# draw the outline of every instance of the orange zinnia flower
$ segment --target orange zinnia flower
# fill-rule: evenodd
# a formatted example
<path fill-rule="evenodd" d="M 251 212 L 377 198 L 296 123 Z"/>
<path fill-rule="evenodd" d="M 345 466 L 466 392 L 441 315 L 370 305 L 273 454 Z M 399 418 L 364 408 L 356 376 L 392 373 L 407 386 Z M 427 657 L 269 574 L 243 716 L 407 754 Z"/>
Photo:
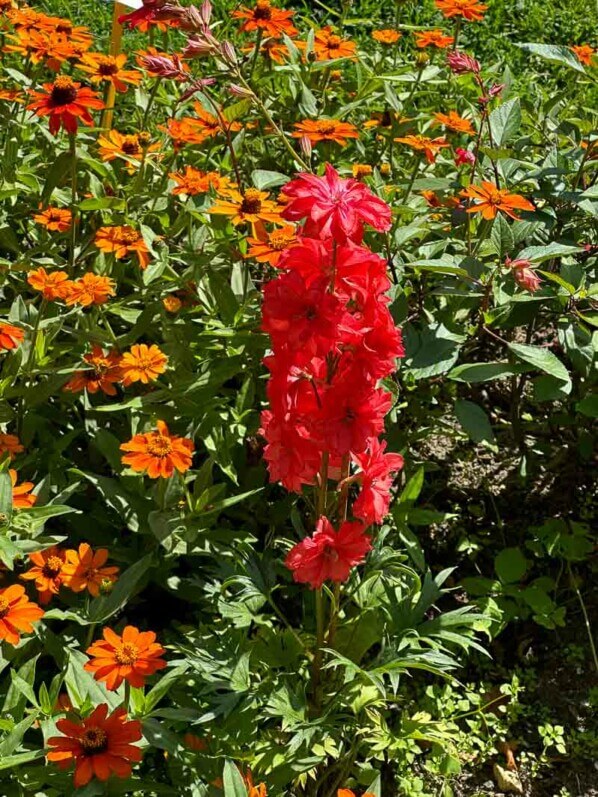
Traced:
<path fill-rule="evenodd" d="M 269 221 L 278 224 L 283 224 L 279 206 L 273 201 L 268 199 L 269 193 L 253 188 L 248 188 L 242 193 L 236 190 L 226 190 L 227 199 L 219 198 L 213 206 L 209 209 L 208 213 L 230 216 L 234 226 L 248 222 L 254 225 L 259 222 Z"/>
<path fill-rule="evenodd" d="M 64 298 L 70 285 L 67 273 L 61 270 L 48 273 L 43 267 L 28 272 L 27 281 L 33 288 L 41 293 L 44 299 L 51 300 L 58 298 Z"/>
<path fill-rule="evenodd" d="M 331 60 L 344 57 L 351 57 L 355 56 L 356 50 L 356 43 L 350 40 L 346 40 L 334 33 L 331 26 L 327 26 L 315 32 L 314 47 L 314 52 L 318 61 Z M 305 43 L 296 42 L 298 46 L 305 48 Z"/>
<path fill-rule="evenodd" d="M 53 748 L 47 755 L 48 760 L 56 763 L 60 769 L 66 769 L 75 762 L 74 785 L 77 789 L 88 784 L 94 776 L 104 782 L 113 774 L 120 778 L 129 778 L 132 770 L 132 762 L 141 762 L 142 754 L 141 749 L 132 743 L 142 739 L 141 723 L 136 720 L 128 720 L 124 708 L 117 708 L 108 716 L 109 707 L 106 703 L 95 708 L 88 718 L 75 722 L 65 718 L 57 720 L 56 727 L 63 735 L 49 738 L 48 745 Z"/>
<path fill-rule="evenodd" d="M 596 51 L 589 45 L 585 44 L 581 45 L 571 46 L 570 50 L 571 49 L 577 57 L 580 62 L 585 65 L 590 66 L 592 65 L 592 59 Z"/>
<path fill-rule="evenodd" d="M 90 47 L 93 41 L 93 37 L 88 27 L 84 26 L 74 26 L 71 20 L 61 17 L 47 16 L 41 13 L 39 27 L 48 31 L 65 37 L 72 43 L 85 47 Z"/>
<path fill-rule="evenodd" d="M 89 112 L 90 108 L 96 110 L 104 108 L 104 104 L 97 94 L 88 88 L 81 88 L 81 84 L 73 81 L 69 76 L 62 75 L 57 77 L 53 83 L 44 84 L 44 91 L 32 91 L 32 96 L 36 99 L 26 108 L 35 112 L 39 116 L 50 116 L 49 129 L 52 134 L 56 134 L 60 129 L 61 125 L 71 134 L 76 133 L 79 119 L 84 125 L 93 126 L 93 120 Z"/>
<path fill-rule="evenodd" d="M 14 102 L 19 104 L 23 104 L 24 100 L 20 97 L 22 97 L 21 91 L 17 89 L 0 89 L 0 101 Z"/>
<path fill-rule="evenodd" d="M 181 309 L 182 305 L 182 300 L 173 294 L 171 294 L 162 299 L 164 308 L 171 313 L 177 313 Z"/>
<path fill-rule="evenodd" d="M 321 120 L 305 120 L 299 123 L 294 124 L 296 131 L 291 135 L 295 138 L 300 138 L 307 137 L 312 144 L 316 144 L 322 141 L 332 141 L 342 146 L 346 146 L 348 138 L 357 139 L 359 136 L 357 129 L 354 125 L 333 119 L 323 119 Z"/>
<path fill-rule="evenodd" d="M 29 554 L 29 560 L 34 566 L 20 576 L 23 580 L 34 580 L 39 600 L 42 605 L 48 604 L 53 595 L 58 595 L 62 582 L 63 568 L 65 561 L 65 551 L 53 546 L 44 550 Z"/>
<path fill-rule="evenodd" d="M 116 130 L 110 130 L 106 135 L 102 134 L 98 137 L 98 142 L 100 157 L 105 162 L 110 162 L 120 157 L 127 161 L 127 168 L 131 174 L 142 160 L 145 154 L 159 149 L 159 143 L 149 144 L 149 133 L 123 134 Z"/>
<path fill-rule="evenodd" d="M 11 460 L 13 459 L 15 455 L 24 451 L 24 447 L 19 440 L 18 436 L 5 433 L 0 433 L 0 456 L 8 453 Z"/>
<path fill-rule="evenodd" d="M 343 788 L 337 790 L 337 797 L 357 797 L 352 790 Z M 374 797 L 373 793 L 367 792 L 362 795 L 362 797 Z"/>
<path fill-rule="evenodd" d="M 441 149 L 451 146 L 444 137 L 432 139 L 419 134 L 417 135 L 409 135 L 405 137 L 394 138 L 396 142 L 404 143 L 416 151 L 420 151 L 424 152 L 425 156 L 429 163 L 433 163 Z"/>
<path fill-rule="evenodd" d="M 66 561 L 62 570 L 63 584 L 76 593 L 86 590 L 94 597 L 98 597 L 105 587 L 116 582 L 119 570 L 117 566 L 104 567 L 108 557 L 108 550 L 100 548 L 94 552 L 89 544 L 81 543 L 76 551 L 70 549 L 65 552 Z"/>
<path fill-rule="evenodd" d="M 38 622 L 44 614 L 44 610 L 34 603 L 29 601 L 22 585 L 14 584 L 0 591 L 0 641 L 5 641 L 9 644 L 16 645 L 20 642 L 20 633 L 33 633 L 33 623 Z"/>
<path fill-rule="evenodd" d="M 23 341 L 24 337 L 24 331 L 20 328 L 8 323 L 0 321 L 0 351 L 16 349 Z"/>
<path fill-rule="evenodd" d="M 128 442 L 121 445 L 121 450 L 129 453 L 122 457 L 123 464 L 128 465 L 135 471 L 145 473 L 151 478 L 170 478 L 176 469 L 179 473 L 183 473 L 191 467 L 194 445 L 192 439 L 171 436 L 167 426 L 164 421 L 158 420 L 157 429 L 146 433 L 137 434 Z"/>
<path fill-rule="evenodd" d="M 149 251 L 140 233 L 126 224 L 125 226 L 119 226 L 101 227 L 97 232 L 94 239 L 94 243 L 101 251 L 114 254 L 115 258 L 119 260 L 124 258 L 131 253 L 135 253 L 138 258 L 140 268 L 145 269 L 149 262 Z"/>
<path fill-rule="evenodd" d="M 48 207 L 33 216 L 34 221 L 52 231 L 65 232 L 70 228 L 72 221 L 72 214 L 70 210 L 56 207 Z"/>
<path fill-rule="evenodd" d="M 17 486 L 17 481 L 18 477 L 17 472 L 13 469 L 9 469 L 9 474 L 12 485 L 12 499 L 13 507 L 18 509 L 31 507 L 37 502 L 37 496 L 30 494 L 32 489 L 34 488 L 34 484 L 30 482 L 24 482 Z"/>
<path fill-rule="evenodd" d="M 65 292 L 65 300 L 67 305 L 79 304 L 85 308 L 93 304 L 98 305 L 105 303 L 109 297 L 115 295 L 114 282 L 111 278 L 104 276 L 97 275 L 92 272 L 87 272 L 79 280 L 69 283 L 68 292 Z"/>
<path fill-rule="evenodd" d="M 225 131 L 221 120 L 216 116 L 203 109 L 200 103 L 196 102 L 194 106 L 197 117 L 184 117 L 180 119 L 169 119 L 166 128 L 160 127 L 173 138 L 174 143 L 177 148 L 185 144 L 200 144 L 209 138 L 213 137 Z M 235 121 L 231 122 L 223 120 L 229 132 L 238 132 L 241 128 L 241 124 Z"/>
<path fill-rule="evenodd" d="M 169 177 L 177 183 L 176 187 L 172 189 L 172 193 L 176 195 L 182 195 L 193 196 L 206 193 L 212 188 L 217 191 L 234 187 L 228 177 L 220 175 L 217 171 L 205 172 L 201 171 L 191 166 L 186 166 L 184 173 L 180 172 L 170 173 Z"/>
<path fill-rule="evenodd" d="M 441 49 L 445 49 L 451 46 L 454 42 L 454 37 L 449 35 L 445 35 L 441 29 L 434 29 L 433 30 L 423 31 L 415 33 L 415 43 L 418 48 L 424 48 L 432 46 Z"/>
<path fill-rule="evenodd" d="M 260 54 L 278 64 L 283 64 L 290 54 L 287 46 L 274 38 L 268 38 L 260 45 Z M 252 53 L 254 50 L 254 46 L 249 46 L 241 48 L 243 53 Z"/>
<path fill-rule="evenodd" d="M 436 5 L 446 18 L 460 17 L 468 21 L 479 21 L 483 19 L 484 12 L 487 10 L 488 6 L 479 2 L 479 0 L 435 0 Z"/>
<path fill-rule="evenodd" d="M 280 38 L 283 33 L 292 38 L 298 31 L 290 21 L 295 12 L 279 9 L 272 6 L 269 0 L 257 0 L 256 5 L 251 9 L 244 6 L 233 12 L 233 18 L 246 20 L 240 27 L 240 31 L 247 32 L 259 30 L 269 37 Z"/>
<path fill-rule="evenodd" d="M 66 60 L 76 55 L 75 50 L 65 37 L 44 31 L 28 30 L 17 30 L 16 35 L 8 35 L 9 43 L 5 45 L 4 51 L 18 53 L 27 58 L 34 64 L 44 63 L 50 70 L 57 71 Z"/>
<path fill-rule="evenodd" d="M 393 29 L 380 29 L 372 31 L 371 36 L 376 41 L 387 45 L 391 45 L 397 42 L 401 37 L 401 33 Z"/>
<path fill-rule="evenodd" d="M 256 238 L 248 238 L 249 249 L 244 258 L 253 258 L 260 262 L 266 262 L 275 267 L 279 261 L 282 251 L 293 246 L 297 242 L 297 238 L 295 229 L 291 224 Z"/>
<path fill-rule="evenodd" d="M 139 381 L 145 384 L 157 380 L 160 374 L 165 372 L 168 359 L 157 345 L 138 344 L 131 347 L 130 351 L 123 354 L 119 364 L 123 375 L 122 382 L 125 387 Z"/>
<path fill-rule="evenodd" d="M 78 70 L 85 72 L 89 75 L 89 80 L 93 83 L 107 82 L 112 84 L 117 92 L 124 93 L 127 89 L 127 84 L 138 85 L 142 79 L 142 74 L 135 70 L 127 70 L 123 69 L 127 59 L 126 54 L 112 55 L 107 55 L 100 53 L 85 53 L 77 65 Z"/>
<path fill-rule="evenodd" d="M 520 195 L 510 193 L 505 189 L 500 189 L 491 182 L 483 181 L 480 186 L 471 185 L 460 192 L 460 196 L 474 200 L 475 204 L 467 209 L 467 213 L 474 213 L 481 212 L 483 218 L 489 220 L 494 219 L 498 212 L 503 212 L 508 216 L 519 221 L 519 217 L 513 210 L 519 210 L 534 211 L 535 209 L 532 203 Z"/>
<path fill-rule="evenodd" d="M 438 113 L 440 112 L 435 113 L 434 116 L 438 123 L 456 132 L 466 133 L 471 135 L 475 134 L 475 130 L 472 126 L 470 120 L 462 117 L 456 112 L 451 110 L 448 114 Z"/>
<path fill-rule="evenodd" d="M 140 688 L 144 686 L 147 677 L 166 667 L 166 661 L 160 657 L 166 651 L 156 641 L 156 634 L 151 631 L 141 632 L 136 627 L 128 625 L 124 628 L 122 638 L 109 628 L 103 628 L 103 640 L 96 641 L 85 651 L 92 659 L 84 665 L 84 669 L 94 674 L 95 680 L 105 682 L 109 691 L 116 691 L 125 680 L 133 687 Z"/>
<path fill-rule="evenodd" d="M 64 391 L 77 392 L 85 390 L 93 394 L 100 390 L 108 395 L 113 396 L 117 393 L 114 384 L 120 382 L 122 375 L 120 367 L 120 355 L 114 351 L 105 354 L 101 346 L 94 345 L 91 352 L 84 355 L 83 361 L 91 367 L 87 370 L 77 371 L 64 387 Z"/>

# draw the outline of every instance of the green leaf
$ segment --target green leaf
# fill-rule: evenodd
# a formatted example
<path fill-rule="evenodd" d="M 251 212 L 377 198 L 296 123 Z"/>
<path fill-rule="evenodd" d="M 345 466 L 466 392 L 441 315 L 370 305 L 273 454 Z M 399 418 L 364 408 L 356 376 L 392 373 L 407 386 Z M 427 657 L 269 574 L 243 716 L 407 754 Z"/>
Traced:
<path fill-rule="evenodd" d="M 408 502 L 413 502 L 420 496 L 424 481 L 424 468 L 422 465 L 408 481 L 403 490 L 399 499 L 399 503 L 402 504 Z"/>
<path fill-rule="evenodd" d="M 516 46 L 530 53 L 548 61 L 565 65 L 581 73 L 585 73 L 585 69 L 575 55 L 568 47 L 560 45 L 548 45 L 540 43 L 516 43 Z"/>
<path fill-rule="evenodd" d="M 557 258 L 577 253 L 582 251 L 582 247 L 559 243 L 554 241 L 544 246 L 531 246 L 526 248 L 517 254 L 516 259 L 526 259 L 534 263 L 539 263 L 549 259 Z"/>
<path fill-rule="evenodd" d="M 560 360 L 549 350 L 545 348 L 524 344 L 508 343 L 508 347 L 516 356 L 538 369 L 543 371 L 563 382 L 570 382 L 570 377 L 566 368 Z"/>
<path fill-rule="evenodd" d="M 260 190 L 266 190 L 266 189 L 282 185 L 288 182 L 290 178 L 286 175 L 279 172 L 257 169 L 251 173 L 251 179 L 254 186 Z"/>
<path fill-rule="evenodd" d="M 490 238 L 496 252 L 502 260 L 514 249 L 514 240 L 510 225 L 502 214 L 498 213 L 493 223 Z"/>
<path fill-rule="evenodd" d="M 495 444 L 495 437 L 489 419 L 485 411 L 477 404 L 468 400 L 458 399 L 455 403 L 455 413 L 459 422 L 470 438 L 475 443 L 480 443 L 484 441 Z"/>
<path fill-rule="evenodd" d="M 466 363 L 458 366 L 449 372 L 448 378 L 459 381 L 474 383 L 509 377 L 515 374 L 521 373 L 529 369 L 506 362 L 491 362 L 487 363 Z"/>
<path fill-rule="evenodd" d="M 103 622 L 126 604 L 135 590 L 139 582 L 151 565 L 152 555 L 148 554 L 128 568 L 119 578 L 108 596 L 96 599 L 92 604 L 89 613 L 89 621 L 93 623 Z"/>
<path fill-rule="evenodd" d="M 41 204 L 46 205 L 55 187 L 70 174 L 71 155 L 70 151 L 62 151 L 52 164 L 46 174 L 46 181 L 41 196 Z"/>
<path fill-rule="evenodd" d="M 45 756 L 46 750 L 43 748 L 37 750 L 29 751 L 9 756 L 2 756 L 0 759 L 0 770 L 5 770 L 14 767 L 19 767 L 23 764 L 36 760 Z"/>
<path fill-rule="evenodd" d="M 580 400 L 576 405 L 576 411 L 587 417 L 594 418 L 598 418 L 598 395 L 589 395 Z"/>
<path fill-rule="evenodd" d="M 528 564 L 527 560 L 518 546 L 502 550 L 496 557 L 494 561 L 494 567 L 498 577 L 502 583 L 508 584 L 517 582 L 521 580 L 527 570 Z"/>
<path fill-rule="evenodd" d="M 516 134 L 521 124 L 521 109 L 519 97 L 515 97 L 503 103 L 492 111 L 489 117 L 489 121 L 493 134 L 494 144 L 500 146 L 504 144 Z"/>
<path fill-rule="evenodd" d="M 247 790 L 238 768 L 232 761 L 227 759 L 224 766 L 223 775 L 223 779 L 224 797 L 247 797 Z"/>
<path fill-rule="evenodd" d="M 13 512 L 12 493 L 12 483 L 9 474 L 7 470 L 0 472 L 0 529 L 9 527 Z M 0 548 L 2 547 L 0 543 Z"/>

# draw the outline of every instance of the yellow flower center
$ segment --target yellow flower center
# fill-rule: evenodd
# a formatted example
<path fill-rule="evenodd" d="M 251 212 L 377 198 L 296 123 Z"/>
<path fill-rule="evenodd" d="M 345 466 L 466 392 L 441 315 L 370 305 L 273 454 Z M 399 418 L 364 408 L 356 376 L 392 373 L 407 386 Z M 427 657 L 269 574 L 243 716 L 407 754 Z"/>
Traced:
<path fill-rule="evenodd" d="M 63 565 L 63 561 L 58 557 L 53 555 L 53 556 L 48 557 L 42 569 L 44 576 L 51 578 L 55 578 L 59 574 L 61 570 Z"/>
<path fill-rule="evenodd" d="M 153 456 L 161 458 L 165 457 L 171 453 L 172 449 L 172 445 L 170 439 L 158 433 L 154 433 L 147 444 L 147 451 Z"/>
<path fill-rule="evenodd" d="M 121 147 L 122 151 L 126 154 L 131 155 L 137 155 L 140 151 L 140 144 L 139 139 L 137 135 L 126 135 L 123 140 Z"/>
<path fill-rule="evenodd" d="M 259 20 L 267 20 L 271 19 L 272 11 L 269 0 L 258 0 L 258 1 L 254 10 L 254 19 Z"/>
<path fill-rule="evenodd" d="M 249 188 L 244 193 L 241 205 L 241 212 L 248 214 L 255 214 L 260 212 L 262 204 L 260 193 L 257 189 Z"/>
<path fill-rule="evenodd" d="M 79 739 L 80 744 L 85 754 L 97 754 L 104 751 L 108 745 L 108 738 L 106 732 L 101 728 L 94 726 L 85 729 Z"/>
<path fill-rule="evenodd" d="M 277 251 L 281 251 L 287 248 L 292 241 L 294 240 L 294 236 L 286 234 L 279 230 L 275 230 L 269 237 L 269 244 L 272 249 Z"/>
<path fill-rule="evenodd" d="M 503 193 L 500 189 L 496 189 L 488 192 L 488 203 L 494 206 L 499 205 L 502 201 Z"/>
<path fill-rule="evenodd" d="M 77 97 L 77 90 L 72 79 L 67 76 L 60 76 L 54 81 L 50 96 L 51 100 L 54 105 L 67 105 L 73 102 Z"/>
<path fill-rule="evenodd" d="M 134 664 L 137 660 L 139 652 L 136 645 L 129 643 L 125 643 L 117 648 L 114 655 L 116 661 L 119 665 L 130 666 Z"/>
<path fill-rule="evenodd" d="M 127 246 L 138 242 L 139 238 L 139 234 L 134 230 L 130 228 L 129 229 L 125 228 L 126 229 L 121 230 L 119 238 L 121 243 Z"/>
<path fill-rule="evenodd" d="M 318 130 L 321 134 L 325 135 L 329 135 L 335 132 L 337 127 L 337 123 L 333 120 L 318 121 Z"/>
<path fill-rule="evenodd" d="M 8 614 L 10 606 L 9 601 L 5 598 L 0 596 L 0 619 L 4 617 Z"/>

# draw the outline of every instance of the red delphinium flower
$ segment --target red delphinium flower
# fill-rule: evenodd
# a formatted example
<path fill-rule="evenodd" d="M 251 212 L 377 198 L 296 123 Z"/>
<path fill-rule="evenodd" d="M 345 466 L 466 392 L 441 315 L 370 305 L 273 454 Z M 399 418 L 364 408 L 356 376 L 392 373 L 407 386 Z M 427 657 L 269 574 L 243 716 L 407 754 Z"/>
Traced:
<path fill-rule="evenodd" d="M 287 421 L 267 409 L 261 413 L 261 427 L 259 432 L 267 441 L 264 451 L 271 482 L 280 482 L 288 491 L 301 493 L 303 485 L 312 485 L 320 467 L 321 460 L 318 446 L 308 435 L 307 429 L 298 424 L 291 416 Z"/>
<path fill-rule="evenodd" d="M 293 349 L 300 349 L 308 345 L 315 355 L 318 350 L 328 351 L 336 339 L 338 319 L 341 313 L 340 301 L 328 291 L 328 282 L 323 278 L 308 287 L 297 272 L 289 272 L 268 283 L 264 289 L 264 299 L 262 311 L 262 329 L 269 333 L 274 346 L 286 345 Z"/>
<path fill-rule="evenodd" d="M 353 460 L 360 470 L 355 479 L 361 486 L 360 492 L 352 507 L 352 514 L 363 521 L 366 526 L 375 523 L 380 523 L 388 512 L 390 503 L 390 491 L 393 481 L 392 474 L 401 470 L 404 462 L 402 455 L 391 453 L 385 453 L 386 443 L 373 438 L 370 442 L 366 453 L 353 456 Z"/>
<path fill-rule="evenodd" d="M 363 224 L 367 223 L 377 230 L 385 231 L 391 228 L 391 214 L 388 205 L 373 194 L 365 184 L 353 178 L 345 179 L 339 177 L 338 173 L 330 164 L 326 164 L 324 177 L 303 173 L 283 187 L 283 194 L 290 199 L 282 214 L 283 218 L 292 221 L 307 219 L 304 231 L 306 235 L 323 238 L 334 237 L 338 244 L 351 240 L 359 243 L 363 236 Z"/>
<path fill-rule="evenodd" d="M 368 385 L 361 384 L 353 378 L 348 378 L 329 385 L 323 398 L 318 432 L 324 449 L 341 457 L 351 452 L 363 452 L 369 438 L 378 436 L 384 430 L 384 418 L 392 406 L 392 395 L 381 389 L 373 389 Z"/>
<path fill-rule="evenodd" d="M 74 785 L 77 788 L 84 786 L 96 777 L 101 781 L 106 781 L 112 775 L 122 778 L 130 777 L 133 763 L 141 761 L 142 755 L 141 749 L 132 743 L 142 739 L 141 722 L 128 719 L 124 708 L 117 708 L 108 716 L 109 707 L 106 703 L 97 707 L 86 719 L 75 721 L 64 718 L 57 721 L 56 726 L 62 735 L 49 738 L 47 743 L 52 749 L 47 756 L 48 760 L 56 763 L 60 769 L 66 769 L 75 762 Z"/>
<path fill-rule="evenodd" d="M 342 582 L 347 580 L 352 568 L 364 561 L 365 556 L 371 548 L 371 539 L 365 532 L 364 526 L 359 522 L 344 522 L 336 532 L 327 517 L 321 517 L 318 521 L 314 534 L 298 543 L 291 549 L 285 561 L 286 566 L 293 572 L 293 578 L 296 582 L 309 584 L 312 589 L 320 588 L 326 580 Z"/>
<path fill-rule="evenodd" d="M 457 147 L 455 150 L 455 163 L 457 166 L 466 164 L 473 165 L 476 161 L 476 157 L 474 152 L 467 150 L 463 148 Z"/>

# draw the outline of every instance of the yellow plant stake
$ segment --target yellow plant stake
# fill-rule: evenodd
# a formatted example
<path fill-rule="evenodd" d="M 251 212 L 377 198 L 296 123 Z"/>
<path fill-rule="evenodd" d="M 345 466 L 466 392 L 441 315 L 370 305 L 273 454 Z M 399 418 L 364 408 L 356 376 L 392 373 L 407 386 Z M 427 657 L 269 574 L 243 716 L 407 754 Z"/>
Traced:
<path fill-rule="evenodd" d="M 123 3 L 115 0 L 114 5 L 109 54 L 115 56 L 120 53 L 121 49 L 122 34 L 123 30 L 122 26 L 118 21 L 120 17 L 127 13 L 128 9 L 132 8 L 135 9 L 141 7 L 142 3 L 137 0 L 127 0 Z M 105 100 L 106 107 L 103 113 L 101 123 L 102 128 L 107 129 L 111 129 L 114 110 L 116 92 L 114 84 L 110 82 L 106 91 Z"/>

